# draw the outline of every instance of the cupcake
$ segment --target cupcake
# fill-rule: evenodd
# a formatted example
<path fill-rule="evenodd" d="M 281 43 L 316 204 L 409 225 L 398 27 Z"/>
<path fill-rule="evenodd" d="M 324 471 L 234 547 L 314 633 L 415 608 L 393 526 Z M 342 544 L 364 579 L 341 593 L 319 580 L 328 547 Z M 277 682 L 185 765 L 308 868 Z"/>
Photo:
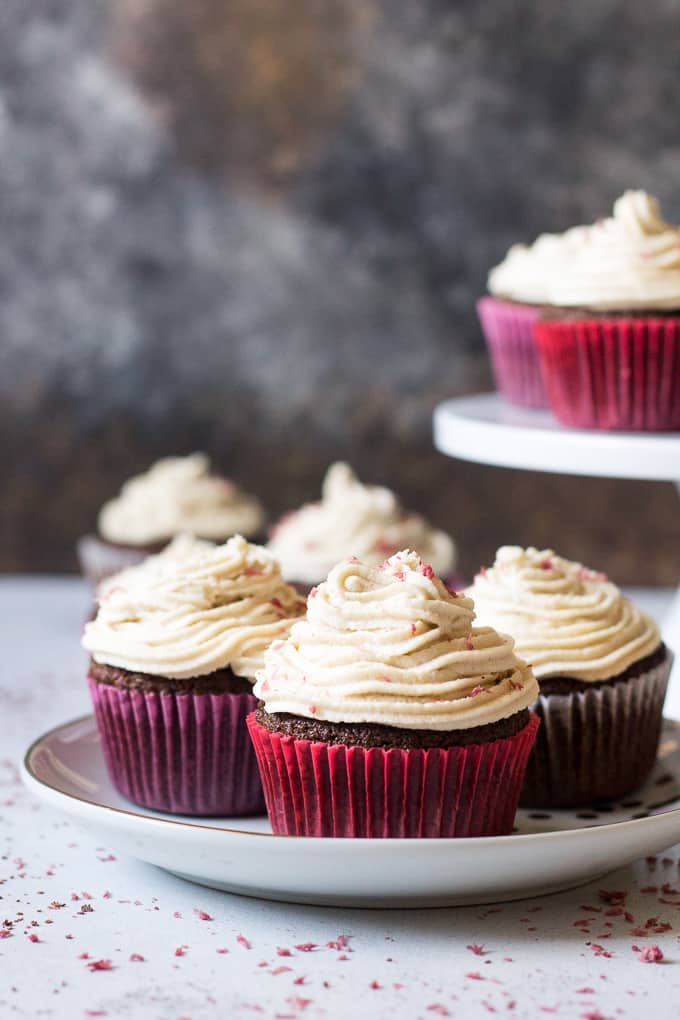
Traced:
<path fill-rule="evenodd" d="M 404 511 L 394 493 L 385 487 L 361 484 L 348 464 L 339 462 L 330 466 L 323 481 L 321 501 L 307 504 L 282 518 L 272 529 L 268 547 L 281 563 L 283 576 L 298 587 L 306 591 L 326 578 L 332 567 L 342 559 L 356 556 L 366 565 L 377 566 L 400 549 L 413 548 L 441 576 L 449 578 L 454 567 L 456 557 L 454 543 L 448 535 L 434 528 L 420 515 Z"/>
<path fill-rule="evenodd" d="M 663 704 L 673 656 L 662 643 L 657 625 L 631 603 L 607 577 L 545 550 L 501 547 L 492 567 L 480 571 L 467 593 L 473 598 L 480 622 L 514 635 L 518 653 L 530 662 L 539 684 L 539 697 L 533 708 L 542 722 L 527 771 L 522 803 L 536 807 L 576 807 L 623 796 L 643 783 L 655 761 L 660 732 Z"/>
<path fill-rule="evenodd" d="M 278 564 L 267 550 L 236 536 L 220 546 L 184 537 L 160 554 L 122 572 L 101 594 L 97 618 L 86 624 L 82 644 L 91 655 L 88 682 L 106 762 L 112 782 L 123 795 L 148 808 L 190 815 L 243 815 L 257 813 L 263 810 L 262 789 L 244 719 L 257 705 L 251 686 L 269 642 L 286 637 L 294 619 L 304 611 L 304 601 L 282 579 Z"/>
<path fill-rule="evenodd" d="M 146 472 L 132 478 L 124 484 L 119 495 L 104 505 L 99 513 L 97 534 L 84 536 L 78 543 L 78 554 L 82 572 L 96 586 L 103 578 L 142 561 L 148 556 L 161 551 L 175 535 L 186 533 L 221 543 L 236 533 L 251 537 L 263 529 L 263 511 L 257 500 L 241 491 L 233 482 L 210 473 L 210 461 L 206 455 L 197 453 L 186 457 L 169 457 L 158 461 Z"/>
<path fill-rule="evenodd" d="M 537 685 L 530 668 L 514 654 L 512 639 L 487 627 L 475 627 L 472 599 L 448 590 L 416 553 L 403 550 L 376 568 L 353 559 L 338 564 L 308 599 L 307 617 L 295 623 L 288 638 L 271 644 L 254 690 L 261 704 L 248 720 L 262 778 L 268 814 L 275 834 L 358 837 L 443 837 L 493 835 L 510 833 L 526 765 L 539 720 L 528 710 L 537 698 Z"/>
<path fill-rule="evenodd" d="M 613 216 L 581 232 L 578 247 L 551 283 L 550 306 L 534 328 L 551 409 L 563 424 L 580 427 L 650 431 L 680 429 L 680 228 L 665 223 L 656 200 L 642 191 L 627 191 L 614 205 Z"/>
<path fill-rule="evenodd" d="M 502 262 L 490 271 L 487 285 L 489 294 L 477 302 L 477 310 L 487 346 L 496 387 L 510 402 L 522 406 L 542 408 L 548 406 L 548 397 L 543 383 L 539 355 L 534 335 L 534 328 L 542 308 L 548 299 L 550 280 L 564 262 L 565 252 L 576 238 L 573 231 L 565 235 L 543 235 L 530 247 L 518 243 L 511 247 Z"/>

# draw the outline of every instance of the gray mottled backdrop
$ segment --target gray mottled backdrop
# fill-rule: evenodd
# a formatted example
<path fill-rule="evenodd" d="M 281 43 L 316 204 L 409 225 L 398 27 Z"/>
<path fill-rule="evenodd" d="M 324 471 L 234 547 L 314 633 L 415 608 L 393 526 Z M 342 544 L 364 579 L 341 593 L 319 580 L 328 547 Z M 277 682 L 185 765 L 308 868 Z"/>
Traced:
<path fill-rule="evenodd" d="M 92 525 L 98 505 L 130 474 L 160 454 L 201 448 L 278 512 L 314 495 L 328 459 L 347 456 L 369 480 L 388 482 L 460 540 L 463 568 L 472 569 L 502 540 L 549 544 L 606 568 L 623 580 L 674 581 L 678 568 L 680 517 L 671 486 L 566 479 L 478 467 L 446 460 L 430 446 L 431 409 L 441 397 L 489 387 L 490 378 L 473 307 L 488 270 L 511 242 L 605 214 L 616 194 L 631 185 L 658 192 L 669 215 L 679 217 L 680 6 L 677 0 L 485 3 L 439 0 L 67 0 L 3 0 L 0 9 L 0 471 L 0 569 L 72 569 L 74 537 Z"/>

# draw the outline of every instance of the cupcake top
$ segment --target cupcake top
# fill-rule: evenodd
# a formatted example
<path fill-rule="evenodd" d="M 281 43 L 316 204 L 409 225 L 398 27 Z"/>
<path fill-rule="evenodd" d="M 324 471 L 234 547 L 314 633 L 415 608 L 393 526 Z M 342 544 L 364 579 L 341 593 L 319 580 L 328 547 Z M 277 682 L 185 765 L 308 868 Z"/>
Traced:
<path fill-rule="evenodd" d="M 680 309 L 680 228 L 665 223 L 656 199 L 643 191 L 628 190 L 615 202 L 612 216 L 589 226 L 574 227 L 562 234 L 543 234 L 531 245 L 514 245 L 500 264 L 490 271 L 488 282 L 489 292 L 495 296 L 533 304 L 592 309 L 596 311 Z"/>
<path fill-rule="evenodd" d="M 652 619 L 635 607 L 605 575 L 558 556 L 551 550 L 506 546 L 499 549 L 493 566 L 480 572 L 467 592 L 474 600 L 479 619 L 488 625 L 501 628 L 513 634 L 518 652 L 530 662 L 537 678 L 560 676 L 594 682 L 613 678 L 658 648 L 661 640 L 658 628 Z"/>
<path fill-rule="evenodd" d="M 119 495 L 104 505 L 99 514 L 98 529 L 101 536 L 109 542 L 131 545 L 146 545 L 166 541 L 180 533 L 189 533 L 203 538 L 221 540 L 235 533 L 250 535 L 258 531 L 263 522 L 262 508 L 255 498 L 246 494 L 231 481 L 211 474 L 209 458 L 202 452 L 183 457 L 170 457 L 159 460 L 146 472 L 130 479 L 123 486 Z"/>
<path fill-rule="evenodd" d="M 401 551 L 376 568 L 353 559 L 341 562 L 331 570 L 327 581 L 309 593 L 307 617 L 295 623 L 287 640 L 275 641 L 265 654 L 264 668 L 258 673 L 255 694 L 263 700 L 267 711 L 343 723 L 375 723 L 403 728 L 448 731 L 475 727 L 501 720 L 527 707 L 537 698 L 538 688 L 530 668 L 513 653 L 513 639 L 488 627 L 473 627 L 474 614 L 472 599 L 450 591 L 415 552 Z"/>
<path fill-rule="evenodd" d="M 95 661 L 135 672 L 180 679 L 202 676 L 229 667 L 237 675 L 251 679 L 263 665 L 263 653 L 272 640 L 287 636 L 294 618 L 304 612 L 304 600 L 282 579 L 278 563 L 265 548 L 251 544 L 237 535 L 224 544 L 215 546 L 199 541 L 183 538 L 178 552 L 177 545 L 117 575 L 116 583 L 103 590 L 96 619 L 86 624 L 82 642 Z"/>
<path fill-rule="evenodd" d="M 366 564 L 377 566 L 388 556 L 405 547 L 413 548 L 442 575 L 450 574 L 455 562 L 455 548 L 450 536 L 435 529 L 421 516 L 403 511 L 395 494 L 385 487 L 361 484 L 348 464 L 338 462 L 329 467 L 323 483 L 321 501 L 304 505 L 301 509 L 285 516 L 274 528 L 269 546 L 281 563 L 284 576 L 301 582 L 314 583 L 326 577 L 333 566 L 347 556 L 357 556 Z"/>

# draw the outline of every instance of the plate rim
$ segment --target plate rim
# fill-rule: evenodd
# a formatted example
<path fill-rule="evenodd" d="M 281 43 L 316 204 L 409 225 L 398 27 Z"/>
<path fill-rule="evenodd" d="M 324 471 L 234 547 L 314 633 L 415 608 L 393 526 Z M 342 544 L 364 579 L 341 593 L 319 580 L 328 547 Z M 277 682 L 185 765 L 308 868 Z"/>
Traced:
<path fill-rule="evenodd" d="M 99 803 L 64 791 L 41 778 L 35 773 L 31 760 L 39 745 L 71 727 L 90 721 L 97 729 L 94 713 L 87 713 L 51 727 L 31 742 L 21 759 L 21 774 L 24 784 L 33 792 L 35 787 L 49 791 L 58 798 L 82 804 L 91 811 L 120 815 L 140 823 L 162 824 L 178 831 L 198 830 L 202 832 L 283 840 L 290 844 L 302 841 L 307 845 L 311 843 L 326 845 L 330 842 L 342 843 L 344 848 L 374 846 L 377 852 L 388 844 L 391 848 L 421 846 L 431 844 L 438 847 L 475 847 L 493 845 L 502 847 L 523 845 L 532 841 L 550 842 L 581 837 L 587 832 L 591 836 L 600 831 L 608 835 L 618 832 L 642 828 L 658 820 L 677 819 L 680 838 L 680 806 L 645 817 L 576 828 L 533 833 L 515 833 L 499 836 L 455 837 L 428 839 L 420 837 L 379 838 L 363 837 L 345 838 L 337 837 L 299 836 L 211 825 L 170 817 L 165 814 L 146 814 L 144 809 L 132 810 Z M 678 719 L 663 719 L 678 726 Z"/>

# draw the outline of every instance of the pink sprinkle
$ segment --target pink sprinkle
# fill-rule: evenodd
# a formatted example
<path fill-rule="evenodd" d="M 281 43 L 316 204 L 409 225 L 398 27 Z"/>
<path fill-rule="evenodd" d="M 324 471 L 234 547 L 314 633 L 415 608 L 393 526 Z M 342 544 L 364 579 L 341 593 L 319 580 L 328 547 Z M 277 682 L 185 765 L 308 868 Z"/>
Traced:
<path fill-rule="evenodd" d="M 254 567 L 245 567 L 242 573 L 246 576 L 263 576 L 263 571 Z"/>
<path fill-rule="evenodd" d="M 476 685 L 471 691 L 469 696 L 473 698 L 484 692 L 484 688 L 480 685 Z"/>
<path fill-rule="evenodd" d="M 248 950 L 252 949 L 252 946 L 248 939 L 241 934 L 236 936 L 236 940 L 243 948 Z"/>
<path fill-rule="evenodd" d="M 590 987 L 584 987 L 574 990 L 579 994 L 595 994 L 595 989 Z"/>
<path fill-rule="evenodd" d="M 294 979 L 293 984 L 299 986 L 305 985 L 306 981 L 305 977 L 302 975 Z M 324 981 L 324 987 L 330 987 L 329 983 Z"/>
<path fill-rule="evenodd" d="M 88 952 L 84 952 L 80 954 L 79 954 L 77 958 L 80 959 L 89 959 L 89 954 Z"/>
<path fill-rule="evenodd" d="M 545 558 L 547 559 L 542 560 L 540 564 L 541 569 L 546 570 L 553 570 L 553 562 L 549 558 Z"/>
<path fill-rule="evenodd" d="M 110 959 L 101 959 L 99 960 L 91 961 L 86 965 L 88 970 L 92 972 L 101 971 L 108 971 L 114 968 Z"/>
<path fill-rule="evenodd" d="M 469 979 L 478 980 L 485 980 L 479 972 L 467 972 L 464 976 Z"/>
<path fill-rule="evenodd" d="M 229 953 L 229 949 L 228 949 L 224 947 L 220 947 L 222 948 L 217 948 L 216 951 L 218 954 L 223 955 Z"/>
<path fill-rule="evenodd" d="M 595 1009 L 581 1014 L 582 1020 L 610 1020 L 612 1019 L 601 1013 L 598 1009 Z"/>
<path fill-rule="evenodd" d="M 467 949 L 476 955 L 480 956 L 487 955 L 483 945 L 473 943 L 466 946 Z"/>
<path fill-rule="evenodd" d="M 0 928 L 0 939 L 4 939 L 12 937 L 12 933 L 10 929 L 2 927 L 4 928 Z"/>
<path fill-rule="evenodd" d="M 414 635 L 416 634 L 416 629 L 417 631 L 416 625 L 415 623 L 411 623 L 410 630 L 411 628 L 411 634 Z"/>
<path fill-rule="evenodd" d="M 509 682 L 511 689 L 516 690 L 523 690 L 524 685 L 519 681 L 512 679 L 511 678 Z"/>
<path fill-rule="evenodd" d="M 177 919 L 183 918 L 181 912 L 177 911 L 176 910 L 173 914 L 173 917 Z"/>
<path fill-rule="evenodd" d="M 426 563 L 421 563 L 421 573 L 427 578 L 432 580 L 435 576 L 434 571 L 431 565 Z"/>
<path fill-rule="evenodd" d="M 182 957 L 185 955 L 185 951 L 183 947 L 180 946 L 175 949 L 174 954 L 177 957 Z"/>
<path fill-rule="evenodd" d="M 274 968 L 271 972 L 272 976 L 277 976 L 283 973 L 289 972 L 293 969 L 288 966 L 281 966 Z"/>
<path fill-rule="evenodd" d="M 302 1011 L 306 1009 L 311 1004 L 313 1000 L 304 998 L 297 996 L 290 996 L 286 1001 L 289 1003 L 292 1009 Z"/>
<path fill-rule="evenodd" d="M 591 948 L 595 956 L 602 956 L 606 958 L 611 958 L 613 954 L 602 946 L 595 943 L 591 943 Z"/>
<path fill-rule="evenodd" d="M 467 649 L 469 650 L 473 650 L 474 648 L 472 634 L 467 634 L 465 640 Z"/>
<path fill-rule="evenodd" d="M 433 1003 L 426 1007 L 427 1011 L 431 1012 L 443 1017 L 449 1017 L 450 1013 L 448 1009 L 442 1004 L 438 1003 Z"/>
<path fill-rule="evenodd" d="M 295 945 L 294 948 L 302 952 L 310 952 L 317 948 L 317 944 L 309 942 Z"/>
<path fill-rule="evenodd" d="M 317 596 L 318 592 L 318 588 L 317 586 L 313 586 L 310 590 L 309 594 L 309 598 L 313 598 Z"/>
<path fill-rule="evenodd" d="M 290 950 L 286 948 L 282 947 L 277 947 L 276 950 L 277 955 L 281 957 L 289 957 L 293 955 Z"/>
<path fill-rule="evenodd" d="M 283 606 L 282 603 L 280 599 L 275 597 L 270 600 L 271 604 L 277 608 L 282 610 Z"/>
<path fill-rule="evenodd" d="M 381 679 L 383 682 L 391 684 L 393 681 L 392 679 L 386 676 L 381 677 Z"/>
<path fill-rule="evenodd" d="M 33 943 L 39 943 L 40 941 L 39 937 L 35 934 L 29 934 L 28 937 L 29 941 Z"/>
<path fill-rule="evenodd" d="M 195 909 L 194 912 L 200 920 L 205 921 L 210 921 L 214 918 L 206 912 L 202 910 Z"/>
<path fill-rule="evenodd" d="M 132 953 L 129 958 L 129 962 L 145 962 L 144 956 L 138 953 Z"/>
<path fill-rule="evenodd" d="M 370 983 L 369 987 L 374 990 L 377 990 L 381 988 L 381 987 L 377 980 L 373 979 Z"/>
<path fill-rule="evenodd" d="M 317 706 L 313 705 L 309 705 L 308 708 L 309 712 L 313 715 L 318 711 Z"/>
<path fill-rule="evenodd" d="M 658 945 L 654 944 L 654 945 L 647 946 L 640 950 L 636 947 L 632 947 L 634 951 L 638 952 L 638 958 L 641 962 L 650 963 L 659 963 L 663 958 L 663 953 Z"/>

